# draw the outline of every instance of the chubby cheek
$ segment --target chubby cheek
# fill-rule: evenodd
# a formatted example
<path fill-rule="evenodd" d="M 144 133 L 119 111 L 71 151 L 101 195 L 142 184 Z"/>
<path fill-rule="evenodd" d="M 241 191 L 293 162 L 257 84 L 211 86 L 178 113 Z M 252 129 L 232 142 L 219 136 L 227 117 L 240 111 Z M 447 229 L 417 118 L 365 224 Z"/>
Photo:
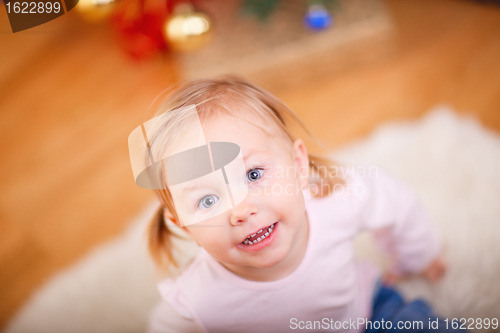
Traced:
<path fill-rule="evenodd" d="M 283 205 L 282 207 L 283 215 L 289 224 L 293 224 L 295 228 L 300 226 L 297 225 L 302 221 L 302 217 L 305 215 L 305 207 L 302 198 L 295 196 L 287 196 L 286 200 L 281 201 Z"/>
<path fill-rule="evenodd" d="M 274 191 L 273 194 L 274 199 L 279 202 L 279 205 L 288 211 L 293 208 L 297 208 L 293 205 L 303 205 L 303 196 L 302 191 L 300 186 L 300 182 L 298 178 L 286 178 L 277 181 L 273 186 L 280 189 L 280 191 Z"/>
<path fill-rule="evenodd" d="M 299 188 L 294 188 L 293 193 L 284 193 L 278 197 L 275 198 L 277 207 L 279 207 L 280 214 L 286 223 L 290 226 L 294 228 L 299 228 L 301 223 L 305 217 L 305 204 L 303 195 Z"/>
<path fill-rule="evenodd" d="M 223 243 L 225 239 L 228 240 L 227 233 L 227 227 L 219 225 L 211 225 L 195 224 L 192 226 L 187 227 L 192 235 L 201 246 L 205 245 L 211 245 L 219 243 Z"/>
<path fill-rule="evenodd" d="M 203 241 L 199 243 L 201 247 L 211 255 L 215 259 L 222 262 L 230 264 L 237 264 L 237 262 L 234 262 L 235 256 L 237 256 L 237 251 L 234 245 L 228 241 L 229 238 L 222 234 L 218 234 L 211 237 L 204 236 Z"/>
<path fill-rule="evenodd" d="M 213 218 L 205 221 L 193 224 L 186 227 L 189 232 L 194 239 L 200 246 L 204 248 L 208 247 L 212 247 L 216 244 L 222 242 L 220 241 L 224 239 L 227 232 L 227 228 L 220 223 L 214 223 Z"/>

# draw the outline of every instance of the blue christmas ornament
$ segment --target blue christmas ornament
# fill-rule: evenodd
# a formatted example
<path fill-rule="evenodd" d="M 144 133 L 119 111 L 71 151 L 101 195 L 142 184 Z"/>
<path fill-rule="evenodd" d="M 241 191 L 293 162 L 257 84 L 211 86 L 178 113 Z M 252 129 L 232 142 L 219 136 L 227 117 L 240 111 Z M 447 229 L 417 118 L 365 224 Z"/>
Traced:
<path fill-rule="evenodd" d="M 309 28 L 315 30 L 323 30 L 331 26 L 333 19 L 329 12 L 328 12 L 324 6 L 320 5 L 313 5 L 309 7 L 307 12 L 304 18 L 304 24 Z"/>

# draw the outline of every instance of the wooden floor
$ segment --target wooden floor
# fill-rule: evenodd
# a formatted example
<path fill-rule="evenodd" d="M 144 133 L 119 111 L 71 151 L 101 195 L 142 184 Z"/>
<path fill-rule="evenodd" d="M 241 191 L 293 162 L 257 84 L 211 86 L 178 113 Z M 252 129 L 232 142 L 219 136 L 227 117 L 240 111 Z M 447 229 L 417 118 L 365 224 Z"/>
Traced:
<path fill-rule="evenodd" d="M 134 64 L 123 55 L 107 26 L 90 26 L 82 23 L 70 13 L 42 26 L 16 34 L 10 33 L 4 6 L 0 6 L 0 143 L 3 156 L 0 161 L 0 328 L 29 297 L 35 289 L 55 272 L 69 265 L 94 246 L 120 233 L 129 221 L 154 195 L 135 186 L 131 172 L 127 146 L 127 135 L 142 121 L 149 119 L 146 110 L 153 98 L 167 86 L 181 78 L 173 59 L 158 59 L 144 64 Z M 488 128 L 500 132 L 500 9 L 465 1 L 437 0 L 389 0 L 388 4 L 398 31 L 398 52 L 394 56 L 348 70 L 292 91 L 277 89 L 273 92 L 295 110 L 315 134 L 332 148 L 369 133 L 375 126 L 388 120 L 416 118 L 437 103 L 449 103 L 460 112 L 477 115 Z"/>

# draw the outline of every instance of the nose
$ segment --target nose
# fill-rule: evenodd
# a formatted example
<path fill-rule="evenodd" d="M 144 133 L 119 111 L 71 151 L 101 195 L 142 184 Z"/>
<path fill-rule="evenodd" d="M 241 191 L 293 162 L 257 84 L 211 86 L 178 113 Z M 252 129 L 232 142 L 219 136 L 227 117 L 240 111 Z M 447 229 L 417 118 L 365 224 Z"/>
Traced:
<path fill-rule="evenodd" d="M 235 226 L 243 222 L 246 222 L 252 215 L 256 215 L 258 211 L 258 209 L 256 205 L 248 200 L 244 200 L 238 204 L 234 207 L 232 208 L 231 212 L 230 223 Z"/>

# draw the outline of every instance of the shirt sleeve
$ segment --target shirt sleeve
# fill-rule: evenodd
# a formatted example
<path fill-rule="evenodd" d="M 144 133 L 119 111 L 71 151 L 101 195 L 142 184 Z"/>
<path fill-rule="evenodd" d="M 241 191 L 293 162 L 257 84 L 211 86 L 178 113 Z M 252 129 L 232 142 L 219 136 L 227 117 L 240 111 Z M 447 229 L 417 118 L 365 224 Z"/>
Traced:
<path fill-rule="evenodd" d="M 359 205 L 359 231 L 368 230 L 373 230 L 376 244 L 392 258 L 392 272 L 397 274 L 414 273 L 421 273 L 440 254 L 442 246 L 440 237 L 428 218 L 420 201 L 414 192 L 400 180 L 378 169 L 376 174 L 354 180 L 356 188 L 356 200 Z"/>
<path fill-rule="evenodd" d="M 161 300 L 154 308 L 150 315 L 147 329 L 147 333 L 176 333 L 180 332 L 193 333 L 200 333 L 204 331 L 196 322 L 193 318 L 189 318 L 180 314 L 166 300 Z"/>

